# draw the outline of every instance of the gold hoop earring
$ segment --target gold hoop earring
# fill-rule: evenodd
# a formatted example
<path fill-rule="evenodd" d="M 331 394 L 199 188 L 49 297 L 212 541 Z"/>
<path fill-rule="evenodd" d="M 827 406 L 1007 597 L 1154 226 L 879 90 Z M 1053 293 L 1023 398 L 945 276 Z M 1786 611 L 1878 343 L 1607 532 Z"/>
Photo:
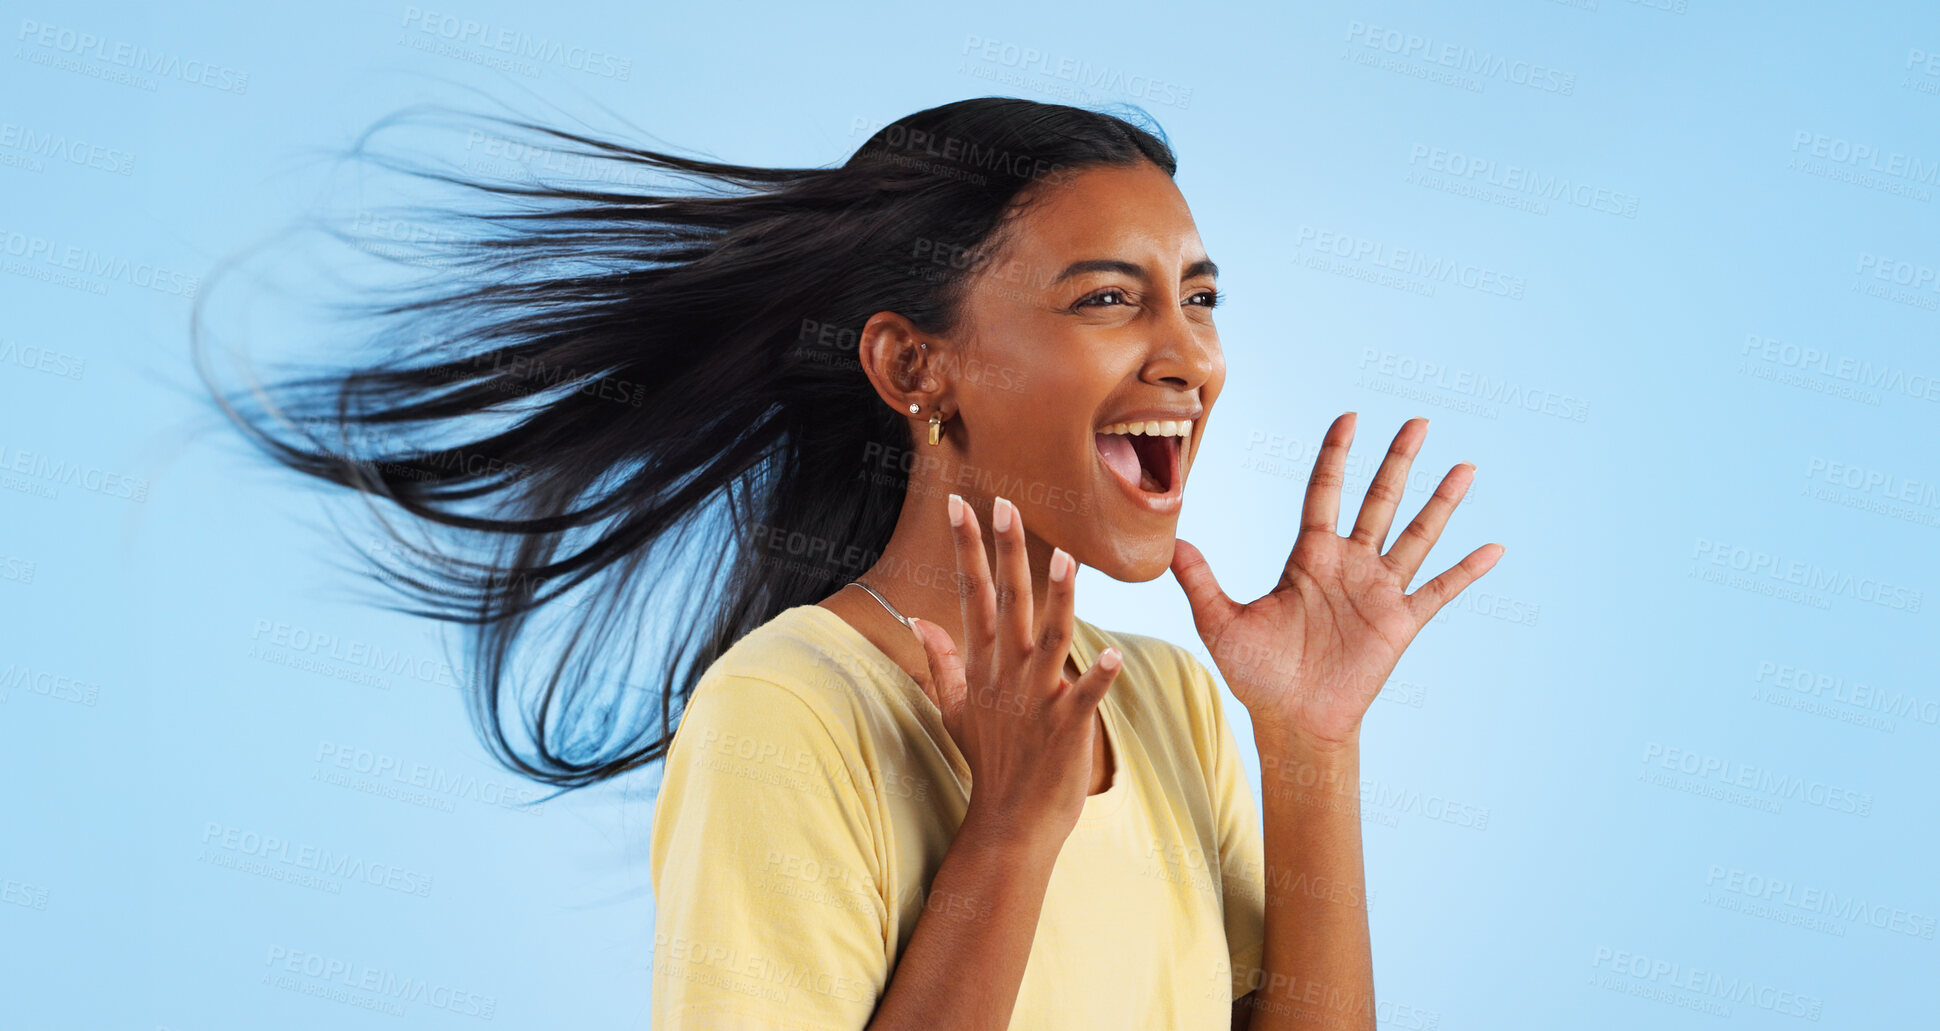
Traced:
<path fill-rule="evenodd" d="M 940 414 L 932 411 L 929 421 L 928 443 L 935 446 L 940 443 L 942 428 L 942 420 Z"/>

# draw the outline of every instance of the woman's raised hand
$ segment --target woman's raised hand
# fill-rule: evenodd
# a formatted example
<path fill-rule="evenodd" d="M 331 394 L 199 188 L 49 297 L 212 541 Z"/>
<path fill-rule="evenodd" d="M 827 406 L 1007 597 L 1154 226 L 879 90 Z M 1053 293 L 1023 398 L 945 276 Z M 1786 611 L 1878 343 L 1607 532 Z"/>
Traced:
<path fill-rule="evenodd" d="M 1115 649 L 1106 649 L 1073 684 L 1062 676 L 1073 633 L 1076 562 L 1060 548 L 1052 555 L 1045 611 L 1035 613 L 1022 516 L 1001 496 L 992 505 L 997 573 L 990 573 L 977 516 L 957 495 L 948 500 L 955 547 L 965 643 L 961 650 L 945 629 L 913 617 L 909 622 L 924 646 L 937 703 L 946 727 L 972 771 L 971 815 L 1006 833 L 1061 845 L 1081 814 L 1092 776 L 1094 713 L 1123 662 Z"/>
<path fill-rule="evenodd" d="M 1318 745 L 1336 745 L 1354 739 L 1366 710 L 1419 630 L 1449 601 L 1492 568 L 1505 550 L 1500 544 L 1486 544 L 1409 595 L 1407 588 L 1471 483 L 1475 466 L 1462 462 L 1449 471 L 1419 514 L 1382 553 L 1412 462 L 1427 434 L 1426 418 L 1404 423 L 1369 487 L 1352 532 L 1346 538 L 1338 534 L 1339 496 L 1356 417 L 1348 412 L 1333 423 L 1321 444 L 1305 498 L 1297 539 L 1278 584 L 1266 595 L 1244 606 L 1224 594 L 1199 550 L 1180 539 L 1171 568 L 1188 598 L 1198 632 L 1234 694 L 1249 709 L 1257 731 L 1289 732 Z"/>

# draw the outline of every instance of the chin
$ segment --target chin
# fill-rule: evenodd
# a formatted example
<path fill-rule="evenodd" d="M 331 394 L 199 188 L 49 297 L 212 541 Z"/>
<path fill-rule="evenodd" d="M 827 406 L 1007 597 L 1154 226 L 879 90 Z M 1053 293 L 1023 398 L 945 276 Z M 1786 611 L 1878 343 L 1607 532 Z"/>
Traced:
<path fill-rule="evenodd" d="M 1169 569 L 1176 545 L 1176 534 L 1170 529 L 1162 536 L 1139 538 L 1115 535 L 1108 541 L 1102 542 L 1110 555 L 1106 561 L 1087 564 L 1115 580 L 1131 583 L 1147 582 L 1158 578 Z"/>

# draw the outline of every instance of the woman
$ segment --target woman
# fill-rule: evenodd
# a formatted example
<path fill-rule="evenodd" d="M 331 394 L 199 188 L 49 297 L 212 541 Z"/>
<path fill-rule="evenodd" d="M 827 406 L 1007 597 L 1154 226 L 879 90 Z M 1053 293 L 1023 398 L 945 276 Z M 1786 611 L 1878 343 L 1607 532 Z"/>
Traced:
<path fill-rule="evenodd" d="M 665 758 L 650 855 L 657 908 L 652 1006 L 656 1028 L 1285 1028 L 1375 1024 L 1358 815 L 1358 730 L 1366 709 L 1416 631 L 1502 554 L 1489 544 L 1410 594 L 1405 592 L 1474 472 L 1458 464 L 1390 548 L 1384 544 L 1426 420 L 1402 426 L 1347 537 L 1337 534 L 1339 492 L 1354 416 L 1336 419 L 1321 446 L 1290 559 L 1275 590 L 1246 606 L 1225 596 L 1198 550 L 1174 537 L 1185 484 L 1226 373 L 1214 321 L 1216 279 L 1159 137 L 1118 117 L 1021 100 L 984 97 L 919 112 L 880 130 L 838 169 L 763 170 L 701 162 L 554 133 L 599 154 L 703 183 L 713 191 L 643 195 L 535 186 L 512 190 L 523 206 L 460 265 L 474 284 L 382 315 L 432 314 L 415 360 L 285 384 L 296 425 L 341 429 L 339 447 L 281 439 L 258 412 L 231 410 L 274 454 L 297 467 L 387 498 L 460 539 L 399 578 L 434 614 L 478 624 L 479 725 L 504 761 L 536 778 L 575 787 Z M 1251 716 L 1266 781 L 1262 827 L 1210 674 L 1181 647 L 1076 620 L 1073 585 L 1080 562 L 1126 582 L 1174 571 L 1209 654 Z M 649 706 L 588 662 L 611 633 L 644 623 L 657 586 L 684 632 Z M 579 619 L 536 700 L 503 674 L 527 620 L 570 600 Z M 702 534 L 700 584 L 646 571 L 649 555 Z M 523 401 L 510 425 L 452 441 L 450 429 L 504 410 Z"/>

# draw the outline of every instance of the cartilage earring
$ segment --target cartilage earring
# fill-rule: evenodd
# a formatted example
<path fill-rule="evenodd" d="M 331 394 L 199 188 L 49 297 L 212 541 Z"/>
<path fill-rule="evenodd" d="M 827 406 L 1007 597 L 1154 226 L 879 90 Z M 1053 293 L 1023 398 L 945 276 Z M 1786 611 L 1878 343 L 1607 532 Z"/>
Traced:
<path fill-rule="evenodd" d="M 929 428 L 928 441 L 932 446 L 940 443 L 942 428 L 942 420 L 940 413 L 932 412 L 929 421 Z"/>

